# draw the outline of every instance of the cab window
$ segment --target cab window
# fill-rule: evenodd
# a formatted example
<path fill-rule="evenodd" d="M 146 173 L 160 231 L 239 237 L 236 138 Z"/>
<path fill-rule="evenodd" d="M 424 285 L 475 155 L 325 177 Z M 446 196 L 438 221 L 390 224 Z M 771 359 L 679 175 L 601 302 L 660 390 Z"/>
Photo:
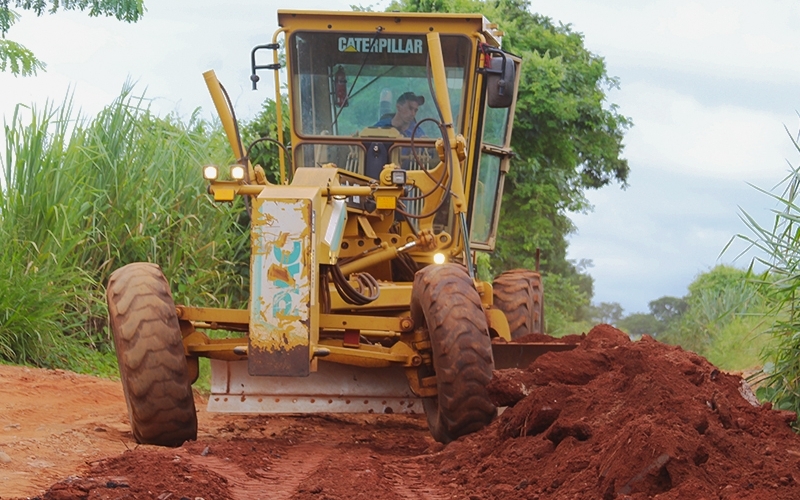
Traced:
<path fill-rule="evenodd" d="M 292 61 L 291 82 L 293 93 L 296 133 L 301 136 L 319 136 L 328 139 L 361 135 L 378 136 L 384 133 L 372 129 L 391 129 L 386 124 L 398 110 L 400 97 L 410 92 L 416 98 L 415 123 L 427 118 L 439 119 L 430 91 L 427 66 L 428 52 L 426 37 L 417 35 L 364 33 L 296 32 L 290 38 Z M 470 39 L 461 35 L 442 35 L 441 40 L 445 63 L 448 89 L 457 130 L 461 131 L 463 123 L 462 111 L 472 49 Z M 415 131 L 415 139 L 434 139 L 441 136 L 435 123 L 425 122 Z M 408 137 L 406 130 L 397 130 L 398 138 Z M 392 138 L 393 130 L 386 130 L 387 138 Z"/>

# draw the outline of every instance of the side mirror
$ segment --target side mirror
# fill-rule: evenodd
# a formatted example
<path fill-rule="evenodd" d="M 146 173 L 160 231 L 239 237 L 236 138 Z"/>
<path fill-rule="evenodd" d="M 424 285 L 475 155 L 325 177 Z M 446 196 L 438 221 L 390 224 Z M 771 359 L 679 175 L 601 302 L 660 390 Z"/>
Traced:
<path fill-rule="evenodd" d="M 513 60 L 501 53 L 500 57 L 494 56 L 490 58 L 490 65 L 486 72 L 487 86 L 487 94 L 488 106 L 491 108 L 508 108 L 512 105 L 515 89 L 516 78 L 515 71 L 515 64 Z"/>

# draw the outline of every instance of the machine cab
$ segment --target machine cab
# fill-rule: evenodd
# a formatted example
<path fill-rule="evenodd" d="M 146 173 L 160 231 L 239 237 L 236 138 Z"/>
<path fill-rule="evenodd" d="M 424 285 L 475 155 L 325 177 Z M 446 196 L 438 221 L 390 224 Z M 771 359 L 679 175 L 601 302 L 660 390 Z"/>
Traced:
<path fill-rule="evenodd" d="M 504 174 L 511 154 L 509 145 L 519 59 L 500 51 L 500 33 L 480 14 L 404 14 L 402 18 L 390 13 L 327 13 L 278 11 L 279 23 L 284 34 L 291 122 L 292 169 L 333 165 L 340 169 L 345 183 L 361 184 L 376 180 L 387 163 L 408 171 L 433 169 L 442 161 L 435 145 L 443 136 L 442 100 L 446 98 L 452 111 L 454 133 L 464 137 L 467 148 L 465 161 L 461 161 L 461 176 L 469 205 L 468 220 L 473 249 L 493 250 Z M 453 245 L 459 246 L 458 227 L 453 218 L 449 200 L 423 200 L 426 194 L 410 185 L 404 208 L 411 214 L 420 214 L 428 206 L 439 206 L 438 214 L 426 222 L 437 232 L 452 235 Z M 445 69 L 445 81 L 436 86 L 430 68 L 430 50 L 425 34 L 438 32 Z M 498 68 L 507 81 L 506 101 L 493 108 L 492 97 L 498 91 L 486 85 Z M 427 221 L 407 220 L 416 230 Z M 510 65 L 509 75 L 505 74 L 506 65 Z"/>

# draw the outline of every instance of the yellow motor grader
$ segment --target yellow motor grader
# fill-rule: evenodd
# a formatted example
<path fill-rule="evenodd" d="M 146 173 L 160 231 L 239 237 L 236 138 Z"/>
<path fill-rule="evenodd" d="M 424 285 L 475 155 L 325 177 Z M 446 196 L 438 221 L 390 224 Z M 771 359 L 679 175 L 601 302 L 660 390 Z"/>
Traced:
<path fill-rule="evenodd" d="M 520 71 L 520 58 L 501 50 L 502 33 L 480 14 L 445 14 L 278 11 L 279 28 L 270 43 L 254 48 L 251 55 L 253 88 L 263 70 L 274 71 L 279 137 L 264 139 L 280 146 L 280 182 L 270 183 L 262 166 L 250 164 L 251 147 L 243 146 L 229 99 L 212 71 L 203 75 L 238 162 L 223 170 L 211 165 L 202 168 L 215 202 L 229 202 L 243 195 L 251 217 L 250 300 L 238 310 L 175 306 L 166 277 L 155 263 L 131 263 L 113 272 L 107 286 L 108 309 L 133 433 L 138 442 L 171 446 L 197 437 L 197 421 L 191 386 L 198 377 L 200 357 L 211 358 L 210 411 L 250 413 L 361 412 L 425 412 L 433 437 L 443 443 L 486 426 L 497 413 L 485 390 L 495 368 L 525 365 L 543 351 L 571 348 L 562 344 L 514 344 L 514 338 L 542 331 L 542 286 L 538 271 L 507 271 L 490 283 L 475 278 L 475 253 L 494 249 L 504 177 L 509 168 L 511 131 Z M 282 136 L 281 73 L 286 68 L 292 148 Z M 260 51 L 273 51 L 270 64 L 256 64 Z M 232 331 L 228 338 L 209 338 L 208 330 Z M 279 62 L 280 37 L 285 51 L 285 63 Z"/>

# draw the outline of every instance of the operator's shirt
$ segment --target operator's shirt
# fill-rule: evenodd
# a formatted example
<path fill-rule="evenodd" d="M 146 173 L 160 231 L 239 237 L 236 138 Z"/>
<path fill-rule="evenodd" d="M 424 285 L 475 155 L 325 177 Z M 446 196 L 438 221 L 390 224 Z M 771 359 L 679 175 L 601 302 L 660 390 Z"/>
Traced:
<path fill-rule="evenodd" d="M 374 127 L 383 128 L 388 128 L 393 127 L 391 123 L 394 115 L 390 115 L 383 118 L 376 123 L 375 123 Z M 405 131 L 401 131 L 402 135 L 410 138 L 416 124 L 416 121 L 413 121 L 408 127 Z M 425 135 L 421 128 L 418 128 L 415 137 L 424 137 Z"/>

